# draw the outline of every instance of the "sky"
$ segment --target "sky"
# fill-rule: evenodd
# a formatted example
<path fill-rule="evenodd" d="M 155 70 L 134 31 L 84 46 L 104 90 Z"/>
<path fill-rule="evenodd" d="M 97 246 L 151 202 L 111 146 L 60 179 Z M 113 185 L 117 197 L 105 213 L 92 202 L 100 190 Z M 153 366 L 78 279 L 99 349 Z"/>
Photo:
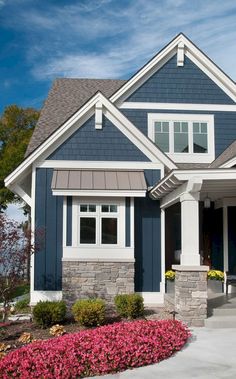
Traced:
<path fill-rule="evenodd" d="M 54 79 L 58 77 L 107 78 L 127 79 L 132 75 L 165 45 L 179 33 L 183 32 L 235 81 L 236 77 L 236 1 L 230 0 L 72 0 L 0 0 L 0 115 L 6 106 L 14 104 L 24 107 L 30 107 L 41 108 Z M 10 211 L 15 219 L 18 213 L 17 207 L 13 206 Z"/>
<path fill-rule="evenodd" d="M 0 0 L 0 114 L 7 105 L 14 103 L 21 106 L 40 108 L 54 79 L 58 77 L 111 78 L 128 78 L 160 49 L 179 33 L 183 32 L 195 43 L 229 75 L 236 81 L 236 1 L 230 0 L 98 0 Z"/>

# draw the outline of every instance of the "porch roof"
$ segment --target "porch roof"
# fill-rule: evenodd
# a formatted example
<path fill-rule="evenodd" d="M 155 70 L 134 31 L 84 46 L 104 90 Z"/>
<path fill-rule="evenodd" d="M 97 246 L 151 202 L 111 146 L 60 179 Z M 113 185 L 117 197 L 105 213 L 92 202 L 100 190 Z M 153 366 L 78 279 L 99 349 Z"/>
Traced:
<path fill-rule="evenodd" d="M 169 194 L 176 190 L 180 193 L 183 192 L 200 192 L 200 199 L 203 200 L 208 194 L 214 202 L 215 201 L 224 197 L 236 197 L 236 169 L 220 168 L 215 169 L 206 169 L 184 170 L 173 170 L 154 186 L 149 193 L 152 198 L 158 200 L 162 199 Z M 180 186 L 182 188 L 181 192 Z"/>
<path fill-rule="evenodd" d="M 146 194 L 147 186 L 143 170 L 134 170 L 130 171 L 126 170 L 86 170 L 70 169 L 72 170 L 64 169 L 54 169 L 51 187 L 54 195 L 82 195 L 93 196 L 98 195 L 102 196 L 115 194 L 119 195 L 136 196 L 145 196 Z"/>

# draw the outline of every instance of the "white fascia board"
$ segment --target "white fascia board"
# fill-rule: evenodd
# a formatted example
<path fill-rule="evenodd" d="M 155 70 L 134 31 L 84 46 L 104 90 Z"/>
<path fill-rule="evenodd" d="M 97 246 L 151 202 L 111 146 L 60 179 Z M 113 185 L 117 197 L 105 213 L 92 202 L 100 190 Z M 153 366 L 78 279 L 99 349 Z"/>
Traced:
<path fill-rule="evenodd" d="M 164 61 L 167 57 L 169 58 L 174 55 L 170 53 L 176 54 L 179 43 L 183 43 L 185 51 L 185 55 L 188 57 L 202 70 L 234 101 L 236 101 L 236 84 L 222 71 L 204 54 L 188 39 L 182 34 L 180 34 L 172 41 L 139 71 L 109 99 L 113 102 L 124 101 L 126 94 L 130 95 L 131 90 L 138 88 L 138 86 L 142 84 L 144 78 L 148 78 L 151 71 L 151 75 L 158 70 L 161 66 L 161 61 Z"/>
<path fill-rule="evenodd" d="M 139 169 L 143 170 L 147 169 L 162 170 L 164 165 L 161 163 L 152 162 L 134 161 L 80 161 L 58 160 L 46 160 L 44 161 L 40 161 L 36 162 L 36 166 L 40 168 L 59 168 L 64 169 L 62 168 L 69 169 L 93 169 L 97 170 L 102 169 L 118 169 L 116 170 L 123 169 L 130 170 L 134 169 L 135 170 Z"/>
<path fill-rule="evenodd" d="M 183 103 L 160 103 L 140 102 L 125 102 L 118 108 L 123 109 L 134 109 L 161 110 L 170 110 L 193 111 L 199 111 L 230 112 L 236 111 L 236 104 L 205 104 Z"/>
<path fill-rule="evenodd" d="M 221 180 L 226 179 L 224 180 L 236 179 L 236 169 L 202 169 L 196 170 L 182 170 L 176 171 L 174 175 L 178 180 L 183 181 L 188 180 L 192 177 L 199 177 L 203 179 L 204 180 Z"/>
<path fill-rule="evenodd" d="M 106 109 L 104 113 L 113 119 L 115 124 L 122 132 L 128 138 L 137 146 L 138 146 L 151 161 L 157 162 L 161 162 L 169 168 L 176 168 L 176 165 L 163 153 L 142 133 L 107 99 L 105 97 L 102 93 L 99 92 L 91 99 L 57 130 L 43 143 L 27 158 L 5 179 L 5 185 L 8 186 L 16 180 L 24 171 L 30 167 L 30 165 L 45 154 L 53 144 L 53 149 L 57 147 L 62 136 L 69 131 L 76 122 L 82 118 L 92 110 L 95 111 L 95 104 L 99 101 L 103 104 Z"/>
<path fill-rule="evenodd" d="M 83 197 L 81 196 L 94 197 L 145 197 L 146 195 L 146 191 L 130 190 L 121 190 L 117 191 L 107 190 L 69 190 L 71 189 L 65 190 L 56 190 L 52 189 L 52 191 L 53 195 L 58 196 L 78 196 Z"/>

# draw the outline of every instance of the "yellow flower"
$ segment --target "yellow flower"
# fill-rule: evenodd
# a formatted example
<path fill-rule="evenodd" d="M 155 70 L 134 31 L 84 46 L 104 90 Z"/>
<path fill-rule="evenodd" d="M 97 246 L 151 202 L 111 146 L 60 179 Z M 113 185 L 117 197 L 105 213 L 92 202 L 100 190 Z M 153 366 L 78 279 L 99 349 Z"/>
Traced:
<path fill-rule="evenodd" d="M 167 272 L 166 270 L 165 276 L 166 280 L 174 281 L 175 279 L 175 272 L 172 270 L 168 270 Z"/>

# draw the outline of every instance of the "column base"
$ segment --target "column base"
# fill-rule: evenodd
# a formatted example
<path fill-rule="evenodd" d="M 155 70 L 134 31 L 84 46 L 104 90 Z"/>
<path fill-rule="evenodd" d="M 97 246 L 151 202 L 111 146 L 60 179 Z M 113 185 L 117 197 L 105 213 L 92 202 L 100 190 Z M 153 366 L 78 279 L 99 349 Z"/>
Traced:
<path fill-rule="evenodd" d="M 175 282 L 175 309 L 178 313 L 176 318 L 184 322 L 190 326 L 204 326 L 204 321 L 207 317 L 207 276 L 208 266 L 193 266 L 173 265 L 172 268 L 176 271 Z"/>

